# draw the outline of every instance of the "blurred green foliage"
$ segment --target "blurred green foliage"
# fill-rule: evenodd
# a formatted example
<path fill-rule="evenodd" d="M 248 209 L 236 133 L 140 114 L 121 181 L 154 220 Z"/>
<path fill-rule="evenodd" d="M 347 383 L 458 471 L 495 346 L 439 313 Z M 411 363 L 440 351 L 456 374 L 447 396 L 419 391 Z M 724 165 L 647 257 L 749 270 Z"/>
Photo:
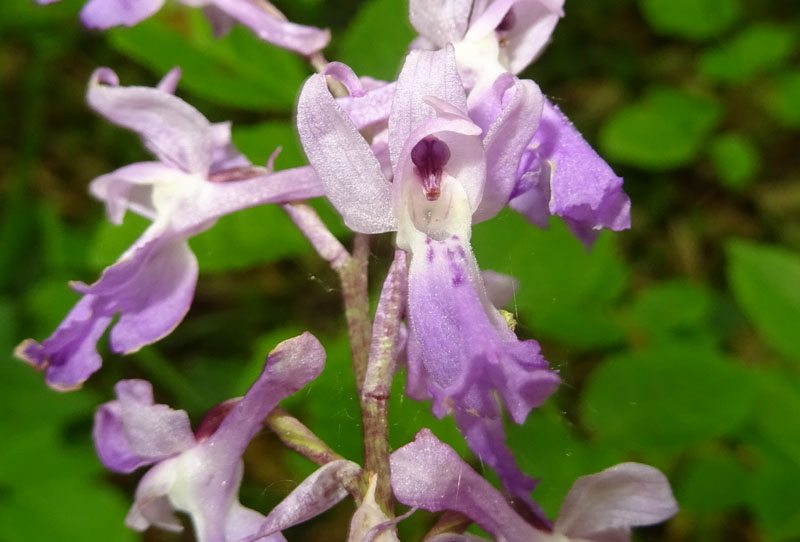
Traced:
<path fill-rule="evenodd" d="M 588 253 L 558 219 L 540 231 L 509 210 L 474 229 L 473 242 L 480 266 L 518 276 L 522 285 L 507 309 L 516 314 L 520 336 L 537 338 L 565 382 L 558 394 L 522 426 L 508 425 L 509 441 L 524 469 L 541 480 L 533 496 L 554 516 L 574 478 L 625 460 L 646 461 L 667 472 L 683 511 L 667 525 L 639 532 L 641 540 L 731 542 L 800 540 L 800 322 L 800 73 L 797 69 L 800 8 L 795 2 L 747 0 L 570 0 L 549 48 L 528 72 L 625 179 L 633 204 L 633 230 L 619 234 L 604 233 Z M 292 126 L 292 107 L 309 67 L 297 57 L 263 43 L 240 27 L 216 41 L 202 13 L 170 5 L 144 24 L 100 34 L 79 28 L 77 0 L 41 7 L 26 0 L 0 1 L 0 121 L 0 323 L 0 350 L 8 352 L 24 337 L 46 338 L 78 297 L 65 286 L 68 280 L 92 281 L 147 225 L 130 212 L 122 226 L 111 226 L 84 190 L 91 178 L 147 156 L 136 138 L 94 116 L 82 103 L 86 81 L 93 68 L 104 64 L 118 71 L 122 84 L 153 84 L 176 64 L 184 70 L 178 92 L 214 121 L 233 120 L 235 144 L 260 165 L 281 145 L 277 169 L 305 163 Z M 139 539 L 122 524 L 137 476 L 108 476 L 91 453 L 91 414 L 120 378 L 152 379 L 158 400 L 187 410 L 196 422 L 211 405 L 244 392 L 274 344 L 307 328 L 323 339 L 329 362 L 320 378 L 284 405 L 350 459 L 360 459 L 360 426 L 336 278 L 277 208 L 265 207 L 227 217 L 191 242 L 202 267 L 197 298 L 184 323 L 168 338 L 129 357 L 112 356 L 101 341 L 105 364 L 82 391 L 62 396 L 44 388 L 40 377 L 9 356 L 1 365 L 0 541 Z M 275 2 L 298 22 L 331 26 L 334 39 L 326 56 L 349 63 L 359 74 L 392 80 L 413 35 L 402 0 Z M 313 468 L 264 434 L 250 447 L 244 502 L 266 511 Z M 451 419 L 435 420 L 428 405 L 404 398 L 402 369 L 394 382 L 390 419 L 392 446 L 400 446 L 424 425 L 468 455 Z M 315 522 L 287 533 L 290 540 L 342 540 L 350 508 L 343 505 Z M 377 295 L 393 241 L 387 235 L 373 240 L 372 292 Z M 400 526 L 402 540 L 416 540 L 434 518 L 421 512 Z M 328 204 L 316 202 L 319 212 L 335 233 L 348 242 L 346 230 Z M 149 531 L 142 540 L 186 540 L 190 537 Z"/>

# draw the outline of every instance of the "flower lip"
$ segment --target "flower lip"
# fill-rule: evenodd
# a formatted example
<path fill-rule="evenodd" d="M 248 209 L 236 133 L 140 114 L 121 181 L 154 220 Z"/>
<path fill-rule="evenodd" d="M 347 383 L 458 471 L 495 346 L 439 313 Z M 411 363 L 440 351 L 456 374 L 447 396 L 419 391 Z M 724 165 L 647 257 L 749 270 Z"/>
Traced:
<path fill-rule="evenodd" d="M 420 140 L 411 150 L 411 159 L 414 165 L 414 173 L 420 178 L 424 192 L 428 201 L 434 201 L 439 198 L 441 191 L 441 183 L 443 170 L 451 156 L 449 148 L 446 143 L 433 136 L 429 136 Z"/>

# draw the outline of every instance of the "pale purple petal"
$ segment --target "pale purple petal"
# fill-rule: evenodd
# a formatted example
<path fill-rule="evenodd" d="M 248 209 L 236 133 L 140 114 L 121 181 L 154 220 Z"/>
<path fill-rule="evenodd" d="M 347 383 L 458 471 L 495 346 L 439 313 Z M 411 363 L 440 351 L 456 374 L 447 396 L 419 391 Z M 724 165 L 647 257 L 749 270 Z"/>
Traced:
<path fill-rule="evenodd" d="M 188 449 L 195 444 L 188 416 L 184 411 L 171 409 L 165 405 L 154 404 L 151 384 L 143 380 L 122 380 L 115 387 L 117 399 L 102 405 L 96 410 L 93 434 L 95 446 L 99 457 L 106 467 L 117 472 L 131 472 L 140 466 L 152 463 Z"/>
<path fill-rule="evenodd" d="M 544 229 L 548 228 L 550 215 L 551 181 L 552 176 L 553 162 L 539 159 L 539 149 L 534 147 L 528 147 L 523 153 L 520 163 L 520 175 L 511 196 L 509 206 L 516 211 L 524 215 L 528 221 L 537 226 Z"/>
<path fill-rule="evenodd" d="M 45 370 L 45 383 L 56 390 L 65 391 L 79 388 L 88 377 L 100 368 L 102 360 L 97 351 L 96 344 L 112 320 L 112 314 L 92 309 L 98 300 L 95 296 L 84 296 L 73 308 L 51 336 L 41 343 L 28 339 L 22 342 L 15 350 L 15 356 L 28 363 L 38 370 Z"/>
<path fill-rule="evenodd" d="M 143 531 L 152 525 L 168 531 L 179 532 L 183 530 L 182 524 L 174 512 L 171 504 L 167 496 L 174 486 L 178 473 L 179 456 L 161 462 L 152 467 L 142 478 L 137 487 L 134 498 L 134 502 L 125 520 L 126 526 L 138 531 Z"/>
<path fill-rule="evenodd" d="M 212 4 L 203 6 L 203 11 L 211 26 L 213 36 L 216 38 L 223 38 L 230 32 L 236 21 L 235 19 L 217 7 Z"/>
<path fill-rule="evenodd" d="M 250 29 L 260 38 L 279 47 L 297 52 L 306 55 L 311 55 L 325 48 L 330 40 L 330 31 L 297 24 L 286 21 L 282 14 L 273 6 L 264 0 L 211 0 L 214 6 Z"/>
<path fill-rule="evenodd" d="M 111 222 L 118 225 L 122 223 L 125 213 L 128 209 L 154 222 L 157 214 L 152 198 L 154 185 L 160 181 L 184 175 L 182 171 L 158 162 L 140 162 L 123 167 L 94 179 L 90 184 L 90 193 L 97 198 L 105 202 L 107 216 Z"/>
<path fill-rule="evenodd" d="M 455 533 L 444 533 L 431 538 L 426 542 L 492 542 L 491 540 L 468 533 L 457 534 Z"/>
<path fill-rule="evenodd" d="M 483 270 L 481 274 L 489 301 L 497 308 L 501 309 L 507 306 L 514 297 L 519 288 L 519 280 L 509 275 L 489 270 Z"/>
<path fill-rule="evenodd" d="M 233 146 L 231 132 L 231 122 L 225 122 L 215 123 L 211 125 L 212 133 L 212 162 L 209 168 L 209 173 L 213 173 L 234 168 L 239 168 L 250 166 L 251 162 Z"/>
<path fill-rule="evenodd" d="M 240 457 L 253 436 L 258 432 L 265 417 L 280 401 L 299 390 L 319 375 L 324 366 L 325 352 L 318 340 L 311 334 L 307 332 L 293 338 L 282 342 L 269 353 L 263 372 L 241 400 L 231 410 L 214 434 L 200 445 L 205 448 L 208 455 L 220 458 L 236 456 Z"/>
<path fill-rule="evenodd" d="M 87 28 L 105 29 L 119 25 L 132 26 L 156 13 L 163 6 L 164 0 L 89 0 L 80 11 L 80 19 Z"/>
<path fill-rule="evenodd" d="M 415 247 L 409 271 L 409 320 L 414 339 L 419 343 L 419 349 L 410 349 L 410 353 L 418 351 L 430 379 L 428 388 L 434 398 L 434 412 L 441 416 L 455 403 L 470 393 L 479 393 L 485 402 L 492 388 L 500 393 L 515 422 L 522 423 L 531 409 L 541 404 L 555 389 L 559 381 L 558 376 L 549 370 L 535 340 L 519 341 L 501 316 L 488 300 L 469 246 L 456 237 L 443 241 L 425 240 L 422 246 Z M 496 412 L 492 402 L 487 402 L 486 410 L 477 414 L 491 416 Z"/>
<path fill-rule="evenodd" d="M 617 535 L 628 532 L 631 527 L 649 525 L 662 522 L 676 514 L 678 507 L 666 478 L 657 468 L 637 463 L 622 463 L 596 474 L 581 477 L 576 480 L 566 497 L 553 530 L 572 538 L 599 540 L 606 533 Z M 629 541 L 629 534 L 624 539 Z"/>
<path fill-rule="evenodd" d="M 100 279 L 91 286 L 76 284 L 75 288 L 85 294 L 96 295 L 101 300 L 104 311 L 112 314 L 118 311 L 122 313 L 111 331 L 111 346 L 114 351 L 128 354 L 167 335 L 179 324 L 188 310 L 194 294 L 198 271 L 197 261 L 184 239 L 178 239 L 170 242 L 152 242 L 141 247 L 132 254 L 131 258 L 106 269 Z"/>
<path fill-rule="evenodd" d="M 550 187 L 549 212 L 563 217 L 571 229 L 585 244 L 590 245 L 596 237 L 599 229 L 619 231 L 630 227 L 630 201 L 622 188 L 622 178 L 616 176 L 609 166 L 591 147 L 557 107 L 546 100 L 541 123 L 529 146 L 534 155 L 523 163 L 524 169 L 519 172 L 522 179 L 529 172 L 545 176 L 550 173 L 549 183 Z M 526 214 L 539 215 L 538 211 L 530 212 L 519 201 L 512 203 L 512 207 Z M 529 190 L 535 190 L 547 181 L 543 179 L 528 183 Z M 515 197 L 519 196 L 524 187 L 517 187 Z M 540 201 L 541 196 L 534 196 L 533 203 Z"/>
<path fill-rule="evenodd" d="M 472 6 L 472 0 L 445 0 L 433 2 L 429 0 L 409 0 L 409 16 L 412 26 L 425 38 L 440 48 L 444 47 L 447 43 L 461 40 L 466 31 Z"/>
<path fill-rule="evenodd" d="M 396 84 L 391 82 L 366 91 L 361 97 L 348 96 L 337 98 L 336 101 L 347 114 L 355 126 L 360 130 L 370 125 L 388 121 L 391 110 Z M 369 78 L 361 77 L 362 81 Z"/>
<path fill-rule="evenodd" d="M 563 14 L 564 0 L 495 0 L 473 20 L 465 37 L 467 39 L 479 39 L 493 32 L 497 33 L 509 70 L 515 74 L 520 72 L 538 56 L 548 42 L 559 19 Z"/>
<path fill-rule="evenodd" d="M 395 451 L 390 457 L 392 489 L 397 499 L 403 504 L 435 512 L 450 510 L 461 512 L 499 540 L 511 542 L 545 542 L 546 535 L 525 522 L 506 502 L 497 490 L 464 462 L 452 448 L 438 440 L 429 430 L 424 429 L 417 434 L 415 441 Z"/>
<path fill-rule="evenodd" d="M 225 540 L 233 542 L 238 542 L 250 536 L 259 529 L 265 518 L 262 514 L 246 507 L 235 501 L 229 509 L 226 517 L 225 536 Z M 282 534 L 278 532 L 266 537 L 259 539 L 259 542 L 287 542 Z"/>
<path fill-rule="evenodd" d="M 257 530 L 250 536 L 239 542 L 247 542 L 261 539 L 266 536 L 276 533 L 308 520 L 326 511 L 347 496 L 347 490 L 343 488 L 345 481 L 358 476 L 362 469 L 355 463 L 345 460 L 337 460 L 325 464 L 300 483 L 286 498 L 273 509 Z"/>
<path fill-rule="evenodd" d="M 486 151 L 487 177 L 481 202 L 473 217 L 474 223 L 491 218 L 506 206 L 514 189 L 517 171 L 524 151 L 528 145 L 530 134 L 535 132 L 542 114 L 543 98 L 538 86 L 531 81 L 517 79 L 508 74 L 499 78 L 488 94 L 494 94 L 499 110 L 491 124 L 486 127 L 483 138 Z"/>
<path fill-rule="evenodd" d="M 171 68 L 159 82 L 156 87 L 156 89 L 170 94 L 174 94 L 182 74 L 182 69 L 178 66 Z"/>
<path fill-rule="evenodd" d="M 50 4 L 53 3 L 60 1 L 61 0 L 35 0 L 37 4 L 44 5 Z"/>
<path fill-rule="evenodd" d="M 353 230 L 365 233 L 378 233 L 395 230 L 397 226 L 392 210 L 391 193 L 391 184 L 383 175 L 380 164 L 372 152 L 369 145 L 345 112 L 336 102 L 328 89 L 324 74 L 312 75 L 302 89 L 298 103 L 297 123 L 300 139 L 310 163 L 315 170 L 327 197 L 343 217 L 346 224 Z M 357 81 L 354 73 L 343 65 L 332 63 L 336 69 L 349 71 L 351 79 Z"/>
<path fill-rule="evenodd" d="M 431 96 L 449 104 L 465 114 L 467 110 L 466 95 L 457 70 L 453 48 L 449 45 L 444 49 L 437 51 L 412 51 L 408 54 L 398 79 L 389 122 L 389 141 L 391 161 L 396 171 L 402 150 L 409 136 L 422 122 L 435 116 L 435 109 L 423 100 Z"/>
<path fill-rule="evenodd" d="M 161 161 L 190 173 L 206 174 L 211 163 L 214 138 L 210 123 L 201 113 L 187 103 L 168 92 L 148 87 L 119 87 L 116 74 L 107 68 L 100 68 L 93 73 L 88 86 L 87 101 L 91 107 L 114 123 L 129 129 L 140 135 L 144 143 Z"/>

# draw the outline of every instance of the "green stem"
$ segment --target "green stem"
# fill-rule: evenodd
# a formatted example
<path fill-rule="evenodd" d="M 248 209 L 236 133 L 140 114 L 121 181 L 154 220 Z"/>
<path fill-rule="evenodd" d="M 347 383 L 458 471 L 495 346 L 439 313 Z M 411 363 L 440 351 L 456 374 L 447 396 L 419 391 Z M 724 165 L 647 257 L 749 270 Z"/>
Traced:
<path fill-rule="evenodd" d="M 337 270 L 340 277 L 347 325 L 351 348 L 352 361 L 357 393 L 361 396 L 369 355 L 372 330 L 369 312 L 368 285 L 367 271 L 369 250 L 369 236 L 364 234 L 356 233 L 354 243 L 353 255 L 344 262 Z"/>

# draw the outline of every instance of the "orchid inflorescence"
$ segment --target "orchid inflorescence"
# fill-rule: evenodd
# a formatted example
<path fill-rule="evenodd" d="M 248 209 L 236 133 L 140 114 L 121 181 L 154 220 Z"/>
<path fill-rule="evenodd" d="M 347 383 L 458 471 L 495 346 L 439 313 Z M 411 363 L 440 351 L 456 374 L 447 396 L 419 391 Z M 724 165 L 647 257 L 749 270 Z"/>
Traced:
<path fill-rule="evenodd" d="M 397 523 L 416 509 L 460 514 L 464 519 L 426 539 L 441 542 L 483 540 L 463 530 L 472 521 L 498 542 L 629 541 L 632 527 L 663 522 L 678 510 L 667 479 L 656 468 L 628 462 L 576 480 L 553 522 L 530 496 L 536 482 L 521 470 L 504 437 L 503 412 L 519 425 L 552 395 L 560 383 L 558 372 L 550 368 L 535 340 L 520 340 L 503 308 L 519 285 L 517 279 L 480 269 L 470 244 L 472 224 L 491 219 L 507 206 L 542 228 L 556 214 L 589 249 L 600 231 L 630 228 L 630 203 L 619 178 L 534 82 L 516 76 L 541 53 L 562 13 L 563 0 L 410 0 L 410 21 L 420 35 L 411 44 L 396 81 L 380 81 L 357 74 L 345 64 L 325 61 L 320 52 L 330 40 L 328 31 L 294 24 L 264 0 L 179 0 L 184 4 L 203 7 L 217 34 L 240 22 L 266 41 L 308 57 L 319 70 L 302 85 L 297 105 L 297 132 L 310 165 L 281 171 L 251 164 L 232 144 L 230 122 L 213 123 L 174 94 L 181 70 L 173 68 L 155 88 L 121 86 L 113 70 L 101 67 L 91 76 L 86 97 L 90 107 L 114 123 L 136 132 L 157 160 L 127 165 L 91 181 L 90 192 L 105 203 L 109 220 L 118 224 L 129 210 L 152 221 L 148 229 L 92 284 L 70 284 L 82 297 L 48 339 L 22 341 L 15 354 L 44 373 L 47 385 L 58 390 L 78 389 L 102 365 L 96 344 L 110 325 L 110 349 L 127 355 L 172 333 L 191 307 L 199 267 L 186 239 L 212 227 L 219 217 L 256 205 L 279 204 L 341 278 L 364 429 L 364 466 L 343 458 L 276 405 L 316 378 L 324 367 L 325 350 L 309 332 L 276 345 L 256 382 L 244 396 L 213 407 L 194 432 L 186 412 L 154 403 L 152 386 L 145 380 L 123 380 L 116 385 L 116 399 L 97 408 L 93 435 L 98 456 L 108 469 L 126 474 L 147 465 L 126 522 L 132 529 L 182 529 L 175 511 L 189 514 L 200 542 L 283 540 L 282 530 L 318 515 L 351 494 L 357 504 L 348 541 L 397 540 Z M 263 425 L 321 466 L 266 516 L 239 503 L 244 449 Z M 387 400 L 393 374 L 398 367 L 407 368 L 406 396 L 431 403 L 435 417 L 452 416 L 473 453 L 496 473 L 504 491 L 496 489 L 428 429 L 422 427 L 415 440 L 390 453 L 387 437 Z M 159 10 L 164 1 L 88 0 L 80 15 L 85 25 L 96 28 L 135 24 Z M 396 250 L 372 322 L 366 313 L 366 254 L 370 235 L 396 231 Z M 326 197 L 357 237 L 352 255 L 330 232 L 304 199 Z M 411 509 L 395 518 L 395 501 Z"/>

